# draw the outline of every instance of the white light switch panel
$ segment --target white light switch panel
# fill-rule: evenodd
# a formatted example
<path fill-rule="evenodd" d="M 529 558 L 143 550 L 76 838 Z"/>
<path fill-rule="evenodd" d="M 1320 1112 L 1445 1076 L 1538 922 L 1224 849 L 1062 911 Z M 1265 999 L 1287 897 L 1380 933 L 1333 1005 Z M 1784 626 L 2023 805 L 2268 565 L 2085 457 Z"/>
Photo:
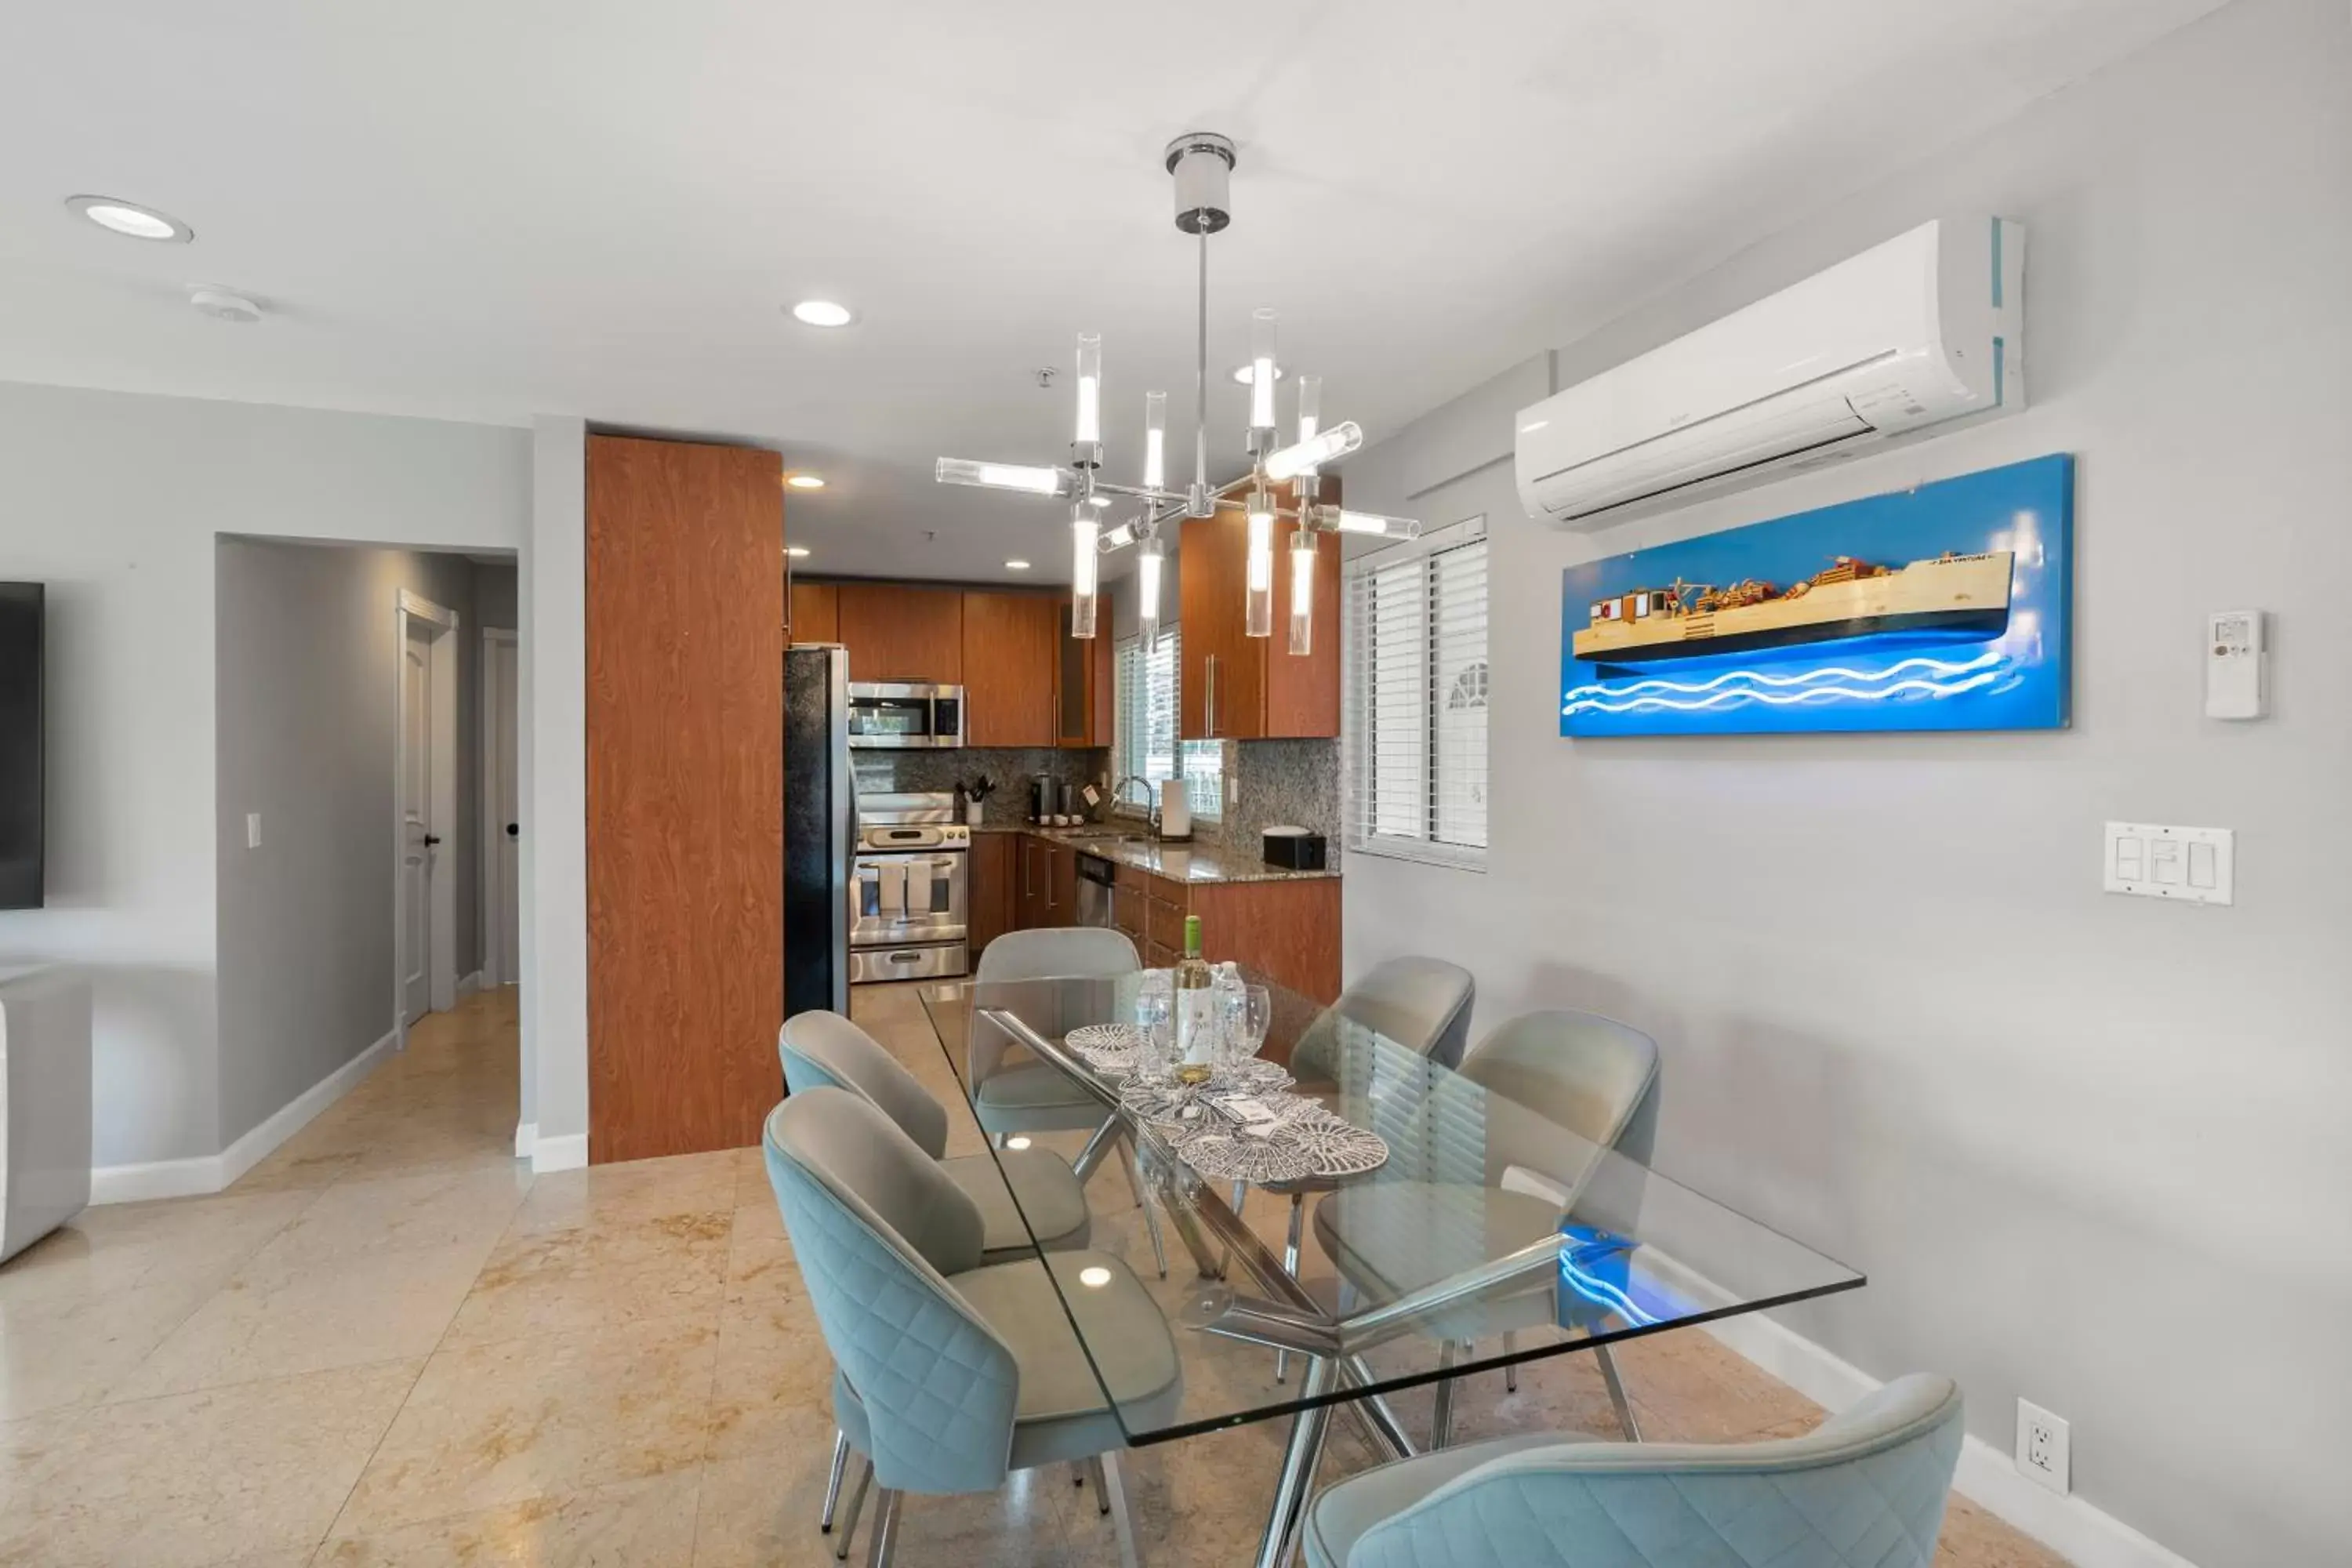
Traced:
<path fill-rule="evenodd" d="M 261 817 L 259 813 L 247 813 L 246 820 L 248 849 L 259 848 L 261 843 Z"/>
<path fill-rule="evenodd" d="M 2233 830 L 2173 826 L 2109 821 L 2105 825 L 2105 888 L 2106 891 L 2190 902 L 2227 905 L 2233 903 Z"/>

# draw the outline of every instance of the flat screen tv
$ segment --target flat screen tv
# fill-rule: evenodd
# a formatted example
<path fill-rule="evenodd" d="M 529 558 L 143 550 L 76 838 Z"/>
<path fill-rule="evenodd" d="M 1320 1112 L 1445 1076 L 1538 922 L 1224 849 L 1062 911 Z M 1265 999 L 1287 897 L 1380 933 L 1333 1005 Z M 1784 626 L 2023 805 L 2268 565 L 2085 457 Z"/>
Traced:
<path fill-rule="evenodd" d="M 0 909 L 36 908 L 43 903 L 44 752 L 43 723 L 44 656 L 44 586 L 37 583 L 0 583 Z"/>

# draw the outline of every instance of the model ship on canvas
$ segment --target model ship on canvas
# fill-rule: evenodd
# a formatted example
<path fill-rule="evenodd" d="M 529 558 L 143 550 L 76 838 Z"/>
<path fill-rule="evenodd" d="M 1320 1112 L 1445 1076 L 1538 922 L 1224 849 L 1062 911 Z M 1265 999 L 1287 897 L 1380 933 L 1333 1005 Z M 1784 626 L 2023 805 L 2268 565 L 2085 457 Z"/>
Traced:
<path fill-rule="evenodd" d="M 1722 588 L 1680 582 L 1664 588 L 1641 588 L 1592 602 L 1590 626 L 1574 634 L 1571 651 L 1577 659 L 1614 666 L 1822 643 L 1891 633 L 1940 633 L 1958 640 L 2000 637 L 2008 624 L 2014 554 L 2006 551 L 1972 554 L 1948 553 L 1894 570 L 1850 556 L 1837 555 L 1828 568 L 1784 591 L 1753 577 Z"/>

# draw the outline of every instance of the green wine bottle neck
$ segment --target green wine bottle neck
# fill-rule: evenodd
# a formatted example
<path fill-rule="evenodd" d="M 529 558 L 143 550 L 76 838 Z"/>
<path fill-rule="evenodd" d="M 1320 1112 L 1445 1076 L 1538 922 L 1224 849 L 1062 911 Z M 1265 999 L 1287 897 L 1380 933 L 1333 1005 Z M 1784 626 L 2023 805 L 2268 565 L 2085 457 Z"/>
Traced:
<path fill-rule="evenodd" d="M 1188 915 L 1185 920 L 1184 930 L 1184 953 L 1189 960 L 1202 957 L 1202 919 L 1196 915 Z"/>

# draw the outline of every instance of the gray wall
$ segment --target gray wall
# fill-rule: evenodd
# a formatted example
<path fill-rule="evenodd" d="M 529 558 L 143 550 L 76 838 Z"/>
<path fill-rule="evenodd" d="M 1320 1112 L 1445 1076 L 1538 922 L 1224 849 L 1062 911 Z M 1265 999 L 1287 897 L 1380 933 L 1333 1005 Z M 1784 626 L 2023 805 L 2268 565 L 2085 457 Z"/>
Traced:
<path fill-rule="evenodd" d="M 394 928 L 392 849 L 397 666 L 393 609 L 403 588 L 457 612 L 457 822 L 446 831 L 440 864 L 454 881 L 456 973 L 461 978 L 479 967 L 479 640 L 475 566 L 460 555 L 221 539 L 216 544 L 216 749 L 218 1002 L 221 1139 L 230 1143 L 383 1037 L 393 1027 Z M 246 816 L 263 816 L 262 847 L 247 848 Z"/>
<path fill-rule="evenodd" d="M 1348 972 L 1402 952 L 1452 956 L 1478 974 L 1480 1029 L 1538 1005 L 1595 1007 L 1654 1032 L 1664 1051 L 1661 1167 L 1868 1271 L 1867 1289 L 1786 1314 L 1792 1326 L 1876 1375 L 1935 1368 L 1964 1380 L 1972 1432 L 2006 1452 L 2021 1394 L 2071 1419 L 2077 1494 L 2206 1567 L 2340 1562 L 2352 1525 L 2340 1393 L 2352 1385 L 2352 1138 L 2346 855 L 2332 830 L 2352 789 L 2352 661 L 2345 658 L 2352 485 L 2352 30 L 2340 0 L 2244 0 L 1990 132 L 1816 216 L 1435 416 L 1350 461 L 1350 500 L 1442 524 L 1483 512 L 1492 527 L 1493 847 L 1483 876 L 1355 855 L 1345 883 Z M 1568 742 L 1556 734 L 1562 568 L 1592 557 L 2054 451 L 2078 454 L 2075 725 L 2060 733 Z M 1935 215 L 1993 211 L 2028 223 L 2028 413 L 1590 539 L 1527 520 L 1507 462 L 1512 410 Z M 2108 817 L 2236 828 L 2238 904 L 2210 910 L 2102 895 L 2099 825 Z M 2200 717 L 2201 616 L 2250 605 L 2274 614 L 2275 717 L 2235 725 Z"/>
<path fill-rule="evenodd" d="M 0 577 L 48 584 L 48 886 L 45 909 L 0 912 L 0 960 L 73 963 L 93 985 L 95 1162 L 110 1168 L 208 1155 L 221 1150 L 215 982 L 215 539 L 222 532 L 492 552 L 520 547 L 531 515 L 530 435 L 521 429 L 0 383 Z"/>

